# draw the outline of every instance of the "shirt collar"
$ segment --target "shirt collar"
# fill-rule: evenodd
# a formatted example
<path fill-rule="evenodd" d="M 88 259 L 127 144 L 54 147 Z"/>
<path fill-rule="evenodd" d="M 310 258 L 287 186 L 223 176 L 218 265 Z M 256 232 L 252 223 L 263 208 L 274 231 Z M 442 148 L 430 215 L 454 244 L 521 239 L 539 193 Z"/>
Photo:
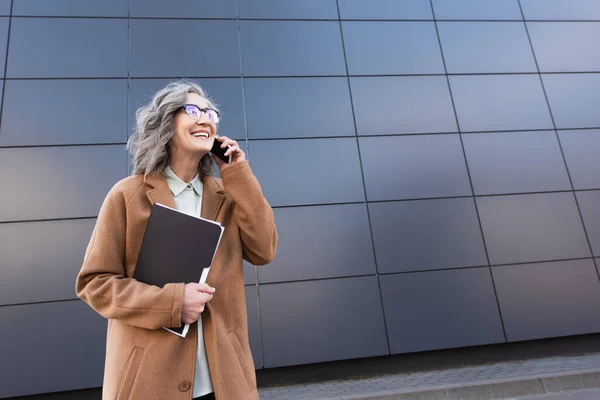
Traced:
<path fill-rule="evenodd" d="M 165 171 L 166 179 L 169 187 L 174 196 L 177 196 L 183 192 L 186 188 L 188 184 L 179 178 L 172 170 L 168 165 Z M 198 195 L 202 195 L 203 184 L 202 183 L 198 173 L 190 183 Z"/>

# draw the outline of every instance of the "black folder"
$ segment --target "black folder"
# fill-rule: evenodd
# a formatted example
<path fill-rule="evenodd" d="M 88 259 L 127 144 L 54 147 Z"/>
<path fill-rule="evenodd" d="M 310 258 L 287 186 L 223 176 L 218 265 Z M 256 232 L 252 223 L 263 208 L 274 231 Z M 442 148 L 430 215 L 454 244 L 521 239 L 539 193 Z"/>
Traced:
<path fill-rule="evenodd" d="M 152 208 L 141 246 L 133 278 L 141 282 L 162 287 L 168 283 L 182 283 L 197 282 L 204 283 L 220 242 L 224 228 L 217 222 L 190 215 L 155 202 Z M 189 328 L 188 323 L 179 328 L 164 328 L 184 338 Z"/>

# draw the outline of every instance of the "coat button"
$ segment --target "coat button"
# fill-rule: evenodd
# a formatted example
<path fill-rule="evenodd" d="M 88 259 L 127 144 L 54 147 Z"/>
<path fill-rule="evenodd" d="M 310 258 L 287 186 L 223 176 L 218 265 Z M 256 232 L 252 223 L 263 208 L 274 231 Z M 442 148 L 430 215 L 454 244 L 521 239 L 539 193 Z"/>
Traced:
<path fill-rule="evenodd" d="M 191 388 L 191 384 L 190 381 L 186 380 L 183 381 L 179 383 L 179 389 L 183 392 L 187 391 Z"/>

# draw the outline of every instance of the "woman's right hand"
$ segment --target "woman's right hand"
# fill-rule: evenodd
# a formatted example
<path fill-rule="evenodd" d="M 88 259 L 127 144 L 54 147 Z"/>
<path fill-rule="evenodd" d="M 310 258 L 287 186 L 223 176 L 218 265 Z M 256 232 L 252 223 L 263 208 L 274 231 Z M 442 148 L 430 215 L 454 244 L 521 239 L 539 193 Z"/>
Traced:
<path fill-rule="evenodd" d="M 204 283 L 201 284 L 197 283 L 187 283 L 185 286 L 182 308 L 182 322 L 186 324 L 190 324 L 197 321 L 201 314 L 204 310 L 205 304 L 211 300 L 215 291 L 215 289 Z"/>

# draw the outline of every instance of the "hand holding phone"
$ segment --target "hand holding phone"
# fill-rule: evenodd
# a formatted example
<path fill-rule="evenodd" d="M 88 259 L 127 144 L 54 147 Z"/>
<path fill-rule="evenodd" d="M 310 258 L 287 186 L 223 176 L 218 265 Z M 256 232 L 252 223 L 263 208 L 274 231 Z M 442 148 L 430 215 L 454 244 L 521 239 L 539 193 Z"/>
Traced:
<path fill-rule="evenodd" d="M 225 149 L 220 147 L 222 143 L 215 138 L 213 145 L 210 151 L 213 154 L 218 157 L 222 160 L 227 163 L 231 163 L 231 155 L 227 156 L 225 156 L 225 152 L 232 146 L 228 145 Z"/>

